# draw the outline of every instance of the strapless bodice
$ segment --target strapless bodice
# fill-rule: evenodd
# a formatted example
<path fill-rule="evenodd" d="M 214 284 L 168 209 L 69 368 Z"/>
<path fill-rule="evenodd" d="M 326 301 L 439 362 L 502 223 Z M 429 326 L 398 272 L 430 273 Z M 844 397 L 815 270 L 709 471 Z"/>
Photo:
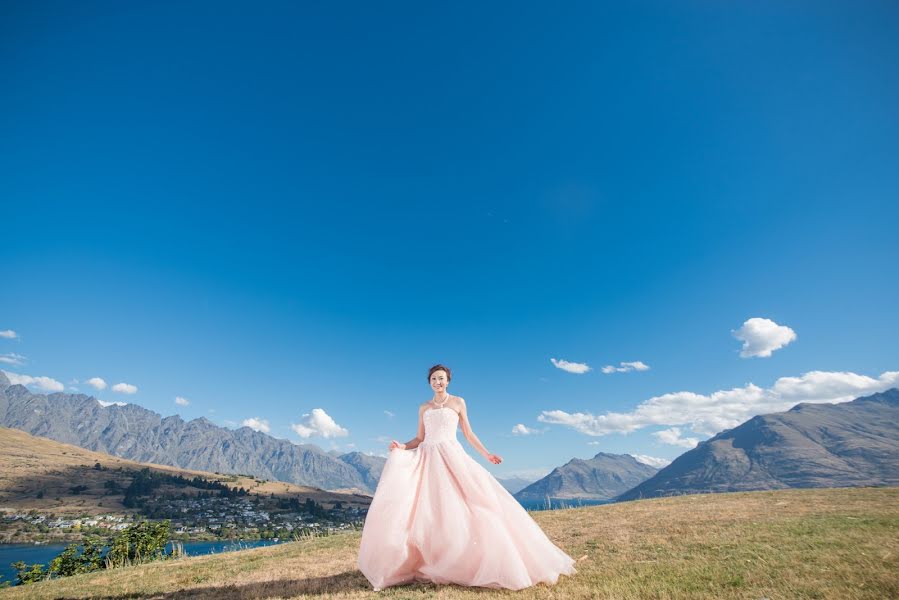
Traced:
<path fill-rule="evenodd" d="M 441 442 L 450 441 L 458 441 L 456 435 L 459 417 L 457 412 L 453 409 L 449 407 L 442 407 L 440 408 L 431 408 L 426 410 L 423 416 L 423 420 L 425 432 L 425 439 L 418 445 L 429 445 Z"/>

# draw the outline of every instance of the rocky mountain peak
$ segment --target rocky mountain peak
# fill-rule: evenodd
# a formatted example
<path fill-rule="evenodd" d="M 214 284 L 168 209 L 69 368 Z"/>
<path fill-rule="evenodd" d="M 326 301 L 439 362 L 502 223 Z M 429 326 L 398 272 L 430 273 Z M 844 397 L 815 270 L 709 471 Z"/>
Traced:
<path fill-rule="evenodd" d="M 516 493 L 515 497 L 520 500 L 540 500 L 546 497 L 561 499 L 609 499 L 647 479 L 657 472 L 656 468 L 638 462 L 629 455 L 601 452 L 589 459 L 573 458 L 564 465 L 556 468 L 543 478 L 525 487 Z"/>
<path fill-rule="evenodd" d="M 764 490 L 792 487 L 837 487 L 899 485 L 899 389 L 893 389 L 841 403 L 800 403 L 783 412 L 756 415 L 736 427 L 721 432 L 681 455 L 655 475 L 616 498 L 623 500 L 678 494 Z"/>

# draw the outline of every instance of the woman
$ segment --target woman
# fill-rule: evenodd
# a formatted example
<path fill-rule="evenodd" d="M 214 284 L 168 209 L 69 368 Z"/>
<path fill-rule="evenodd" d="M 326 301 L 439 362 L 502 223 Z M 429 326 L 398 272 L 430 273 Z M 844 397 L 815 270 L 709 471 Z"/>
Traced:
<path fill-rule="evenodd" d="M 574 560 L 551 542 L 530 515 L 492 475 L 466 452 L 456 437 L 457 426 L 460 422 L 465 438 L 491 463 L 500 464 L 503 458 L 489 453 L 471 429 L 464 399 L 447 393 L 452 374 L 447 366 L 435 365 L 427 375 L 435 397 L 419 407 L 418 431 L 416 437 L 404 444 L 393 441 L 364 525 L 357 565 L 376 591 L 387 587 L 416 581 L 519 590 L 541 582 L 556 584 L 560 574 L 575 575 Z"/>

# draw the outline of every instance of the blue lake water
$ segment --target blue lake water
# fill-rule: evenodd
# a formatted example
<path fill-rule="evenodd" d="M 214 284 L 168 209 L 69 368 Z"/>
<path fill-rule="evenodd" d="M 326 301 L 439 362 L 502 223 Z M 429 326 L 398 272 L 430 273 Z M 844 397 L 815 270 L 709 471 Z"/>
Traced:
<path fill-rule="evenodd" d="M 16 572 L 10 565 L 20 560 L 29 565 L 39 563 L 45 566 L 60 553 L 64 550 L 67 544 L 49 544 L 45 545 L 23 544 L 0 544 L 0 581 L 9 581 L 14 583 L 16 579 Z M 183 543 L 184 550 L 187 555 L 199 555 L 224 552 L 270 545 L 287 541 L 273 542 L 269 540 L 251 540 L 238 542 L 224 541 L 196 541 Z M 172 548 L 170 543 L 166 548 L 166 552 L 170 552 Z"/>

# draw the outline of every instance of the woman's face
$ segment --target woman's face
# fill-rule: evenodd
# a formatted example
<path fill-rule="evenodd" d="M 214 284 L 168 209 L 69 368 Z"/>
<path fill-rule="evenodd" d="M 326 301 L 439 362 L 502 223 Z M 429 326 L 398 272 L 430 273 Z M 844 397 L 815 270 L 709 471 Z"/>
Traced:
<path fill-rule="evenodd" d="M 446 372 L 441 369 L 432 373 L 430 377 L 430 383 L 435 392 L 441 393 L 445 391 L 449 383 Z"/>

